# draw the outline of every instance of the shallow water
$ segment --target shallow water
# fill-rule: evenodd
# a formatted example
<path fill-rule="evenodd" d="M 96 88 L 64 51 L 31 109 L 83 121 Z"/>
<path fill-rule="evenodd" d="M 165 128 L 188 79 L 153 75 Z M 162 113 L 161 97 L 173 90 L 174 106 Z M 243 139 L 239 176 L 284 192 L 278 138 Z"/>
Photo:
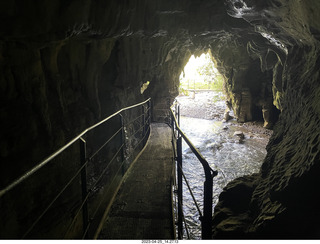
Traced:
<path fill-rule="evenodd" d="M 218 174 L 213 180 L 213 207 L 217 204 L 219 195 L 227 183 L 238 177 L 258 172 L 266 154 L 266 146 L 269 140 L 269 136 L 260 132 L 253 132 L 247 128 L 239 124 L 232 122 L 225 123 L 221 121 L 200 119 L 187 117 L 181 117 L 181 128 L 194 145 L 206 159 L 213 170 L 217 170 Z M 200 163 L 185 142 L 183 144 L 183 169 L 199 205 L 201 210 L 203 205 L 203 192 L 204 172 Z M 197 210 L 189 193 L 185 184 L 184 186 L 183 205 L 187 223 L 189 224 L 190 239 L 201 239 L 201 227 Z M 233 134 L 236 131 L 242 131 L 245 136 L 243 142 L 239 142 L 239 138 Z"/>

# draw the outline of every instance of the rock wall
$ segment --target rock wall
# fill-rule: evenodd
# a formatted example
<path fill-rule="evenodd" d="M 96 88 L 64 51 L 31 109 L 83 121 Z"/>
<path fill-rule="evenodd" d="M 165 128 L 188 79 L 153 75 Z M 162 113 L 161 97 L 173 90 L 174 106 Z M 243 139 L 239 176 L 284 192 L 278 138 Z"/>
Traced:
<path fill-rule="evenodd" d="M 319 124 L 319 49 L 320 20 L 317 14 L 320 6 L 317 0 L 298 1 L 294 0 L 261 0 L 257 1 L 243 0 L 186 0 L 180 1 L 114 0 L 110 1 L 74 0 L 11 1 L 7 0 L 0 3 L 0 89 L 1 105 L 0 116 L 2 123 L 0 142 L 0 187 L 3 187 L 71 139 L 81 131 L 121 108 L 151 97 L 153 102 L 153 120 L 164 121 L 170 104 L 178 93 L 179 75 L 192 54 L 199 55 L 210 48 L 220 73 L 225 76 L 228 99 L 239 121 L 264 119 L 266 127 L 271 127 L 277 119 L 280 110 L 281 114 L 268 147 L 268 154 L 259 174 L 231 184 L 222 195 L 214 219 L 214 237 L 250 236 L 259 237 L 318 236 L 316 220 L 318 215 L 315 185 L 319 183 L 316 176 L 319 169 L 319 133 L 316 129 Z M 224 207 L 225 198 L 245 203 L 240 210 L 229 204 Z M 245 195 L 234 194 L 238 188 L 249 189 Z M 142 95 L 141 87 L 147 81 L 151 82 Z M 219 215 L 221 209 L 226 210 L 227 214 Z"/>
<path fill-rule="evenodd" d="M 215 210 L 213 231 L 215 238 L 265 238 L 269 239 L 284 238 L 288 239 L 297 238 L 319 238 L 320 230 L 318 222 L 319 216 L 319 201 L 316 193 L 319 182 L 317 175 L 319 171 L 319 132 L 316 128 L 319 124 L 319 74 L 317 70 L 319 66 L 319 31 L 313 9 L 319 9 L 319 4 L 314 1 L 271 1 L 263 4 L 259 11 L 243 13 L 243 17 L 255 26 L 267 38 L 281 49 L 275 53 L 272 49 L 272 56 L 276 55 L 278 57 L 260 57 L 261 62 L 271 60 L 273 72 L 272 88 L 274 96 L 274 103 L 281 111 L 280 119 L 274 129 L 273 135 L 267 148 L 268 153 L 259 174 L 241 179 L 229 184 L 220 196 L 220 201 Z M 241 209 L 241 203 L 245 203 Z"/>
<path fill-rule="evenodd" d="M 194 15 L 198 12 L 188 13 L 195 10 L 196 2 L 185 1 L 185 4 L 179 3 L 158 1 L 151 3 L 147 1 L 92 1 L 88 0 L 78 1 L 56 1 L 27 1 L 21 2 L 1 1 L 2 21 L 0 28 L 0 52 L 0 78 L 2 103 L 0 115 L 3 123 L 0 142 L 1 172 L 5 172 L 0 181 L 2 187 L 7 184 L 70 140 L 83 130 L 111 114 L 119 109 L 152 97 L 155 109 L 154 120 L 163 120 L 163 113 L 167 114 L 168 106 L 178 94 L 178 78 L 191 53 L 203 51 L 203 45 L 195 46 L 188 31 L 189 14 Z M 147 81 L 151 81 L 148 88 L 142 95 L 139 88 Z M 156 110 L 164 104 L 164 109 Z M 201 23 L 205 26 L 205 19 Z M 176 27 L 172 23 L 181 26 Z"/>
<path fill-rule="evenodd" d="M 265 127 L 271 128 L 278 118 L 278 109 L 273 105 L 272 80 L 272 67 L 263 67 L 261 60 L 266 55 L 259 50 L 257 54 L 256 47 L 252 47 L 256 43 L 252 40 L 257 39 L 256 42 L 264 43 L 264 41 L 253 35 L 252 37 L 244 40 L 230 40 L 225 44 L 229 48 L 212 48 L 217 66 L 219 70 L 224 76 L 226 81 L 225 88 L 228 103 L 230 104 L 238 121 L 243 122 L 255 120 L 265 120 Z"/>

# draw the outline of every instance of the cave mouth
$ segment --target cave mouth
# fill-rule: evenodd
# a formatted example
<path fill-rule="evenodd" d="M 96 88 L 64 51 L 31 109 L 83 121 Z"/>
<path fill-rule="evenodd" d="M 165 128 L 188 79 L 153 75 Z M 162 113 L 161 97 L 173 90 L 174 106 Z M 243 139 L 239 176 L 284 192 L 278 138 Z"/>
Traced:
<path fill-rule="evenodd" d="M 191 55 L 180 75 L 179 80 L 179 96 L 176 98 L 180 105 L 182 117 L 183 116 L 204 119 L 222 119 L 225 109 L 225 103 L 226 97 L 224 91 L 224 77 L 219 72 L 215 64 L 215 60 L 211 53 L 210 48 L 209 50 L 199 55 Z"/>
<path fill-rule="evenodd" d="M 180 84 L 180 93 L 186 90 L 194 89 L 195 90 L 222 90 L 224 83 L 224 78 L 219 72 L 214 62 L 214 58 L 210 50 L 203 53 L 199 56 L 191 55 L 187 63 L 181 73 L 179 78 Z"/>
<path fill-rule="evenodd" d="M 180 126 L 182 130 L 195 146 L 207 160 L 211 168 L 221 173 L 213 179 L 213 208 L 218 202 L 219 196 L 227 184 L 237 178 L 258 173 L 267 153 L 266 148 L 271 135 L 271 131 L 263 127 L 263 116 L 260 108 L 252 106 L 253 120 L 244 122 L 238 121 L 232 107 L 228 107 L 227 91 L 225 89 L 226 83 L 224 78 L 215 67 L 215 63 L 210 51 L 197 56 L 192 54 L 180 75 L 180 80 L 179 95 L 176 99 L 180 105 Z M 196 196 L 197 201 L 201 202 L 203 194 L 202 184 L 203 178 L 199 173 L 203 170 L 197 159 L 192 155 L 190 150 L 187 145 L 183 142 L 182 148 L 183 154 L 184 173 Z M 184 211 L 187 221 L 194 223 L 194 227 L 190 227 L 190 233 L 191 239 L 200 239 L 201 235 L 201 223 L 195 220 L 199 219 L 197 211 L 191 198 L 188 193 L 184 193 Z M 226 120 L 226 114 L 229 116 Z"/>

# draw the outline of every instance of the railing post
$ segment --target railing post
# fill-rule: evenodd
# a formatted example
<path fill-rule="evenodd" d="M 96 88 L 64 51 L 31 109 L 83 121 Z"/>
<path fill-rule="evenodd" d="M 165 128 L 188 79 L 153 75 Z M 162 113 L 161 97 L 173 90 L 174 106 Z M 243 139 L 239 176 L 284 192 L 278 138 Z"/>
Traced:
<path fill-rule="evenodd" d="M 145 111 L 145 107 L 146 106 L 142 105 L 142 118 L 143 132 L 143 137 L 144 137 L 146 130 L 146 126 Z"/>
<path fill-rule="evenodd" d="M 170 120 L 171 118 L 170 122 L 172 122 L 170 124 L 173 131 L 173 133 L 175 133 L 175 129 L 174 114 L 172 113 L 170 113 Z"/>
<path fill-rule="evenodd" d="M 205 172 L 204 192 L 203 205 L 203 213 L 200 218 L 201 222 L 201 239 L 212 239 L 212 209 L 213 181 L 213 177 L 217 175 L 218 171 L 213 171 L 206 160 L 202 156 L 193 145 L 180 129 L 180 110 L 179 106 L 175 103 L 175 112 L 171 108 L 172 119 L 176 121 L 172 123 L 173 130 L 176 129 L 178 130 L 177 149 L 177 171 L 178 191 L 177 189 L 178 197 L 178 238 L 182 240 L 182 230 L 183 206 L 182 191 L 183 193 L 182 184 L 182 137 L 186 142 L 188 144 L 192 151 L 197 157 L 201 163 Z"/>
<path fill-rule="evenodd" d="M 182 174 L 182 137 L 180 136 L 178 136 L 177 143 L 177 171 L 178 191 L 177 189 L 178 197 L 178 239 L 182 239 L 183 235 L 183 201 Z"/>
<path fill-rule="evenodd" d="M 212 239 L 212 209 L 213 181 L 213 177 L 211 173 L 210 169 L 206 168 L 205 171 L 206 179 L 204 183 L 204 199 L 203 218 L 201 219 L 202 225 L 202 239 Z"/>
<path fill-rule="evenodd" d="M 125 145 L 126 145 L 125 141 L 125 137 L 124 122 L 123 116 L 120 114 L 119 113 L 120 120 L 121 130 L 120 134 L 121 138 L 121 145 L 122 147 L 121 152 L 121 156 L 122 172 L 123 177 L 124 175 L 126 170 L 125 168 L 125 164 L 123 163 L 125 159 Z"/>
<path fill-rule="evenodd" d="M 88 209 L 87 198 L 87 193 L 88 195 L 87 188 L 87 166 L 85 165 L 87 160 L 86 146 L 86 142 L 81 136 L 80 138 L 80 159 L 81 167 L 83 167 L 81 171 L 81 181 L 82 197 L 82 201 L 86 203 L 84 203 L 82 209 L 83 221 L 83 233 L 85 234 L 84 236 L 87 240 L 88 236 L 88 232 L 86 232 L 87 227 L 89 223 Z"/>
<path fill-rule="evenodd" d="M 178 126 L 180 126 L 180 107 L 178 104 L 177 108 L 177 112 L 178 122 Z"/>
<path fill-rule="evenodd" d="M 152 113 L 151 109 L 152 111 L 151 104 L 151 100 L 150 100 L 147 102 L 148 106 L 148 125 L 150 128 L 151 120 L 151 116 L 152 114 L 151 111 Z"/>
<path fill-rule="evenodd" d="M 150 123 L 153 122 L 154 110 L 154 104 L 153 100 L 148 101 L 150 102 Z"/>

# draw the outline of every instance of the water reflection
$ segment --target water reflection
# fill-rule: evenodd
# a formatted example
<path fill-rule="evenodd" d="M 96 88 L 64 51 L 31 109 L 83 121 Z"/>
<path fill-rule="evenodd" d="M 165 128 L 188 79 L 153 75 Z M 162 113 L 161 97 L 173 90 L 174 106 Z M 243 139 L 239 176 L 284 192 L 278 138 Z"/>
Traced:
<path fill-rule="evenodd" d="M 212 168 L 219 171 L 218 175 L 214 178 L 213 187 L 213 208 L 217 203 L 219 195 L 227 183 L 238 177 L 258 172 L 266 154 L 266 146 L 269 139 L 269 135 L 254 130 L 234 122 L 223 123 L 222 121 L 210 120 L 186 117 L 181 116 L 181 128 L 187 136 L 207 160 Z M 204 172 L 201 165 L 186 143 L 183 143 L 183 169 L 195 196 L 201 209 L 203 205 L 203 192 Z M 201 239 L 201 227 L 197 210 L 189 193 L 185 184 L 184 187 L 184 211 L 189 228 L 191 239 Z M 239 142 L 239 138 L 233 134 L 237 131 L 242 131 L 245 137 L 242 143 Z"/>

